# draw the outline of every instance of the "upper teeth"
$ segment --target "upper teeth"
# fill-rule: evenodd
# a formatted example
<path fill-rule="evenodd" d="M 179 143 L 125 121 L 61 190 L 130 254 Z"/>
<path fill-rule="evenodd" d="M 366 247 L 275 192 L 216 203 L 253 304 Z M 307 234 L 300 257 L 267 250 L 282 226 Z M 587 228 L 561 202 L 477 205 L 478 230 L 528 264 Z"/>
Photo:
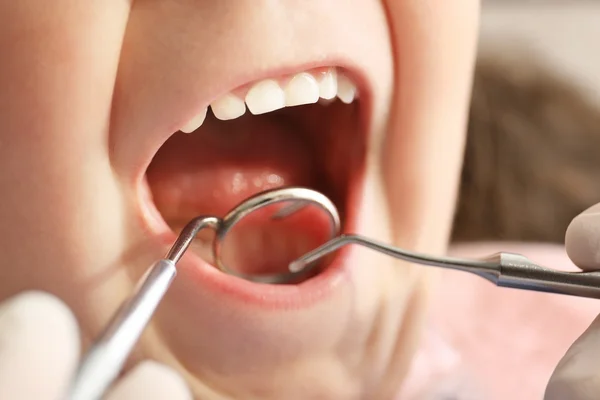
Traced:
<path fill-rule="evenodd" d="M 225 94 L 211 103 L 210 107 L 216 118 L 222 120 L 228 120 L 237 118 L 243 115 L 247 108 L 254 115 L 262 114 L 286 107 L 316 103 L 321 99 L 331 100 L 337 96 L 341 101 L 347 104 L 351 103 L 356 96 L 356 86 L 348 77 L 339 72 L 334 68 L 319 72 L 300 72 L 284 82 L 272 79 L 267 79 L 256 82 L 249 87 L 243 100 L 239 90 Z M 179 130 L 190 134 L 200 127 L 204 121 L 208 109 L 203 109 Z"/>
<path fill-rule="evenodd" d="M 211 106 L 213 113 L 217 118 L 221 120 L 225 120 L 234 119 L 239 117 L 244 114 L 246 110 L 246 106 L 243 100 L 236 96 L 230 93 L 227 94 L 219 98 L 212 103 Z"/>
<path fill-rule="evenodd" d="M 293 106 L 316 103 L 320 96 L 320 91 L 318 81 L 310 74 L 305 72 L 298 74 L 292 78 L 285 88 L 285 106 Z"/>
<path fill-rule="evenodd" d="M 277 81 L 268 79 L 257 82 L 250 88 L 245 98 L 246 104 L 251 113 L 256 115 L 273 111 L 284 107 L 286 102 L 285 93 Z"/>

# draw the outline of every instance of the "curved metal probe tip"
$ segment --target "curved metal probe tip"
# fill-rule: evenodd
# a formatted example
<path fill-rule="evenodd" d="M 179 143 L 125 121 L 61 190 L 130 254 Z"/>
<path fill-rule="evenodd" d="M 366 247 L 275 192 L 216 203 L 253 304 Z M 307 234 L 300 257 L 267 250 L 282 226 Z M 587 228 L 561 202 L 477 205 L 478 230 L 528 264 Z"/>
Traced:
<path fill-rule="evenodd" d="M 351 244 L 360 245 L 395 258 L 410 262 L 419 264 L 466 271 L 477 274 L 484 277 L 493 276 L 498 274 L 500 265 L 494 260 L 471 260 L 446 257 L 437 257 L 401 249 L 396 247 L 384 244 L 363 236 L 357 235 L 340 235 L 317 248 L 305 254 L 289 264 L 288 268 L 292 272 L 298 272 L 322 258 L 339 249 L 344 246 Z"/>
<path fill-rule="evenodd" d="M 198 232 L 208 227 L 212 228 L 216 230 L 220 227 L 222 221 L 220 218 L 212 216 L 201 216 L 193 219 L 185 226 L 175 241 L 165 258 L 172 261 L 176 264 L 188 249 L 190 245 L 195 238 Z"/>
<path fill-rule="evenodd" d="M 309 265 L 342 247 L 349 244 L 357 244 L 398 259 L 413 263 L 456 270 L 475 274 L 501 287 L 600 299 L 600 271 L 582 272 L 574 272 L 548 268 L 537 264 L 523 255 L 504 252 L 497 253 L 481 259 L 464 259 L 448 257 L 437 257 L 410 251 L 377 242 L 371 239 L 357 235 L 341 235 L 290 263 L 289 268 L 292 272 L 301 271 Z"/>

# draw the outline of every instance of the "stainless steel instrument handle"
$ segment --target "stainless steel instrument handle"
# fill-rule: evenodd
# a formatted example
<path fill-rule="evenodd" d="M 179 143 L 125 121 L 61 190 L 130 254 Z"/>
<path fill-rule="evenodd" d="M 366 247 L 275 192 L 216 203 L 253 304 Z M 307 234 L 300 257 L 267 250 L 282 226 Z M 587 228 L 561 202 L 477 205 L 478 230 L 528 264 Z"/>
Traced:
<path fill-rule="evenodd" d="M 89 349 L 76 372 L 73 383 L 65 400 L 99 400 L 117 377 L 132 350 L 151 318 L 154 312 L 177 273 L 175 263 L 170 260 L 163 259 L 158 261 L 140 280 L 133 294 L 122 305 L 113 317 L 96 343 Z"/>

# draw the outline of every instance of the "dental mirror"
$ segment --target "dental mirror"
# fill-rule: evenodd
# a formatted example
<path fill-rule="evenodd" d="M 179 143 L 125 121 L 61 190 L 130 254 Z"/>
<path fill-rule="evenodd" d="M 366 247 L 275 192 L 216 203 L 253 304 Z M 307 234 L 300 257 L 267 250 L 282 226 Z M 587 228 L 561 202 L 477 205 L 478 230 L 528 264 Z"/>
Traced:
<path fill-rule="evenodd" d="M 290 272 L 288 268 L 289 263 L 311 250 L 318 247 L 338 235 L 340 231 L 340 217 L 334 204 L 325 196 L 318 192 L 306 188 L 290 187 L 263 192 L 246 200 L 236 207 L 220 220 L 213 243 L 213 257 L 216 267 L 225 272 L 251 281 L 263 283 L 295 283 L 305 279 L 315 272 L 316 265 L 298 272 Z"/>

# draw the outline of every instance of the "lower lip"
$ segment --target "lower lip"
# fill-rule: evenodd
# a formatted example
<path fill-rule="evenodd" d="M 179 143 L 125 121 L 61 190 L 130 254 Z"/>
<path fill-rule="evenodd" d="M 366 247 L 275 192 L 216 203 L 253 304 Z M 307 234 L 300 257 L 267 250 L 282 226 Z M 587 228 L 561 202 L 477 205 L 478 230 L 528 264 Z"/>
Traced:
<path fill-rule="evenodd" d="M 205 261 L 191 250 L 187 251 L 177 264 L 178 278 L 192 283 L 192 287 L 203 293 L 209 293 L 214 296 L 236 302 L 271 310 L 294 309 L 306 308 L 329 298 L 342 288 L 350 284 L 351 278 L 350 269 L 353 251 L 347 247 L 337 251 L 330 264 L 319 273 L 303 282 L 296 284 L 268 284 L 252 282 L 223 272 Z M 144 205 L 140 218 L 148 233 L 157 247 L 167 249 L 171 247 L 177 238 L 177 234 L 171 229 L 154 206 L 148 184 L 144 179 L 141 186 L 139 202 Z M 358 171 L 350 183 L 342 234 L 356 231 L 357 212 L 360 208 L 359 200 L 365 171 Z"/>
<path fill-rule="evenodd" d="M 353 252 L 351 248 L 346 247 L 339 250 L 332 258 L 331 263 L 316 275 L 298 284 L 269 284 L 252 282 L 224 272 L 211 265 L 197 255 L 192 250 L 188 250 L 177 264 L 178 278 L 192 284 L 193 290 L 220 298 L 224 301 L 244 304 L 248 306 L 255 306 L 265 310 L 285 310 L 306 308 L 330 298 L 343 288 L 351 284 L 351 271 Z M 148 184 L 144 178 L 141 183 L 139 203 L 144 205 L 140 216 L 142 224 L 157 247 L 169 249 L 177 238 L 177 234 L 170 228 L 154 205 Z M 357 233 L 358 212 L 361 208 L 360 199 L 363 188 L 365 170 L 361 168 L 353 175 L 348 188 L 342 233 Z"/>
<path fill-rule="evenodd" d="M 297 284 L 273 284 L 257 283 L 223 272 L 205 261 L 189 249 L 177 264 L 178 278 L 192 284 L 193 290 L 219 298 L 224 301 L 258 307 L 264 310 L 284 310 L 308 308 L 333 296 L 343 288 L 351 284 L 351 270 L 353 255 L 352 248 L 345 247 L 337 251 L 330 264 L 315 276 Z M 140 202 L 145 205 L 144 209 L 145 215 L 141 215 L 142 223 L 158 248 L 170 248 L 178 237 L 167 224 L 153 204 L 147 182 L 143 182 Z M 358 212 L 361 208 L 359 200 L 364 180 L 364 169 L 353 175 L 347 195 L 347 203 L 342 233 L 357 233 Z"/>

